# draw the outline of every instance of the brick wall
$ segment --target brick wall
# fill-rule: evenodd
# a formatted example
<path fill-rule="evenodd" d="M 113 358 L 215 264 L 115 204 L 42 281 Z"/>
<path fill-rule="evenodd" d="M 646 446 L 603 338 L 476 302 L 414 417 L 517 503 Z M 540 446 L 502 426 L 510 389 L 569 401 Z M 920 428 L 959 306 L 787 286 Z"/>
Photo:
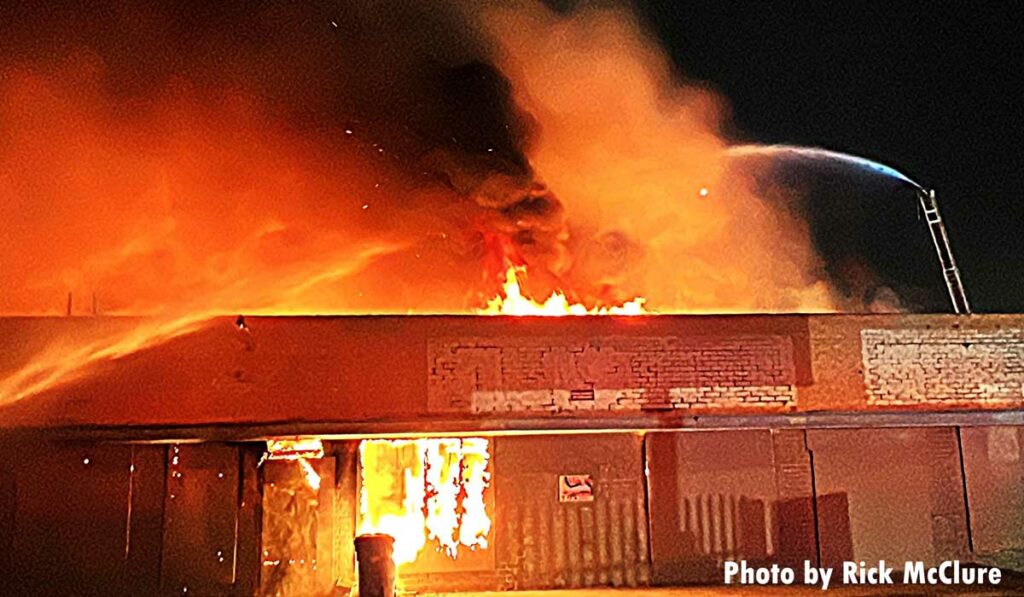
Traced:
<path fill-rule="evenodd" d="M 483 338 L 479 337 L 430 339 L 428 343 L 428 407 L 433 411 L 467 410 L 473 412 L 544 412 L 711 408 L 782 408 L 796 404 L 796 380 L 792 342 L 788 336 L 746 336 L 692 338 L 611 336 L 580 340 L 552 337 Z"/>
<path fill-rule="evenodd" d="M 937 329 L 865 329 L 861 331 L 863 368 L 868 405 L 908 405 L 928 403 L 1021 403 L 1024 390 L 1024 329 L 961 329 L 941 328 Z"/>
<path fill-rule="evenodd" d="M 476 317 L 249 317 L 242 333 L 231 318 L 214 319 L 199 330 L 95 366 L 74 379 L 27 399 L 8 403 L 0 396 L 0 427 L 122 428 L 143 426 L 177 428 L 230 424 L 287 425 L 303 420 L 334 433 L 354 433 L 384 420 L 397 432 L 449 432 L 503 419 L 502 428 L 537 428 L 548 417 L 603 419 L 607 425 L 636 426 L 646 420 L 661 427 L 702 415 L 770 413 L 836 413 L 866 411 L 1020 409 L 1024 396 L 1024 315 L 782 315 L 530 318 Z M 0 381 L 20 370 L 28 356 L 6 347 L 36 346 L 44 335 L 56 345 L 73 344 L 89 321 L 76 321 L 73 328 L 58 318 L 26 321 L 0 318 L 0 336 L 9 339 L 0 349 Z"/>

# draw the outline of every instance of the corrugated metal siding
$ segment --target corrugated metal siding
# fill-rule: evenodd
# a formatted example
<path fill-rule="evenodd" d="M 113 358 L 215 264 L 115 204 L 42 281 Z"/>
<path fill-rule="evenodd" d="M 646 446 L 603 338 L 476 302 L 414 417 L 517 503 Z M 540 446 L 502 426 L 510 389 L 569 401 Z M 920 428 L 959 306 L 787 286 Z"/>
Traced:
<path fill-rule="evenodd" d="M 508 557 L 500 564 L 503 584 L 510 589 L 537 588 L 567 588 L 597 586 L 640 586 L 649 583 L 649 566 L 647 546 L 646 519 L 643 502 L 632 499 L 613 498 L 597 501 L 589 505 L 553 503 L 549 500 L 537 500 L 507 505 L 502 517 L 504 524 L 499 530 L 503 551 Z"/>
<path fill-rule="evenodd" d="M 499 582 L 506 589 L 569 588 L 595 586 L 641 586 L 650 583 L 650 570 L 646 507 L 644 497 L 641 438 L 630 433 L 600 436 L 562 436 L 502 438 L 498 441 L 495 484 L 498 493 L 495 514 L 497 527 L 496 540 Z M 559 503 L 557 488 L 558 474 L 591 474 L 595 482 L 594 502 Z"/>

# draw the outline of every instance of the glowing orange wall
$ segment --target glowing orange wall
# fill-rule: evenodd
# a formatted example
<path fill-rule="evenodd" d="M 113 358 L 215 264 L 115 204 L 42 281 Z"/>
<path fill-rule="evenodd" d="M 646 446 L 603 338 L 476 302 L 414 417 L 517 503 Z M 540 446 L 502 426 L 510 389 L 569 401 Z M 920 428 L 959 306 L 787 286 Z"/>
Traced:
<path fill-rule="evenodd" d="M 694 417 L 715 414 L 771 415 L 812 412 L 867 412 L 1014 409 L 1021 405 L 1024 374 L 1018 361 L 1024 342 L 1024 316 L 879 315 L 875 316 L 667 316 L 636 318 L 328 317 L 249 317 L 241 330 L 232 317 L 214 319 L 185 334 L 114 359 L 103 359 L 75 373 L 75 378 L 13 403 L 0 396 L 0 420 L 4 426 L 200 426 L 222 423 L 255 425 L 302 421 L 315 431 L 450 431 L 495 428 L 678 426 Z M 48 347 L 68 345 L 86 339 L 100 344 L 131 329 L 138 321 L 100 318 L 0 318 L 0 379 L 15 373 Z"/>

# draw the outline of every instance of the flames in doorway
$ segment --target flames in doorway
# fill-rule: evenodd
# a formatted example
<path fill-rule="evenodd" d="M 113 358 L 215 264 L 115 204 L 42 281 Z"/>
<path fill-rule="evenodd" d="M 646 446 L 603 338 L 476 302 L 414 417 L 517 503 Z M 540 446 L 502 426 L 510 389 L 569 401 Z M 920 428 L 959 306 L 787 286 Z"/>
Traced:
<path fill-rule="evenodd" d="M 346 458 L 316 438 L 282 438 L 268 441 L 263 466 L 263 510 L 261 595 L 328 595 L 334 586 L 353 582 L 355 561 L 348 561 L 336 540 L 350 543 L 356 534 L 383 533 L 395 538 L 393 557 L 401 575 L 404 565 L 416 562 L 429 567 L 441 560 L 461 558 L 466 550 L 487 549 L 492 532 L 490 488 L 490 441 L 483 438 L 366 439 L 358 442 L 358 470 L 351 459 L 357 455 L 354 445 Z M 351 485 L 339 471 L 351 467 Z M 348 463 L 336 468 L 335 461 L 340 458 Z M 440 554 L 425 558 L 431 550 Z M 404 569 L 414 575 L 417 570 Z"/>
<path fill-rule="evenodd" d="M 488 440 L 481 438 L 433 438 L 429 439 L 363 440 L 359 449 L 361 482 L 358 533 L 385 533 L 395 538 L 393 557 L 397 566 L 413 562 L 428 545 L 452 558 L 457 558 L 460 548 L 478 549 L 487 547 L 491 524 L 485 505 L 485 494 L 490 482 Z"/>

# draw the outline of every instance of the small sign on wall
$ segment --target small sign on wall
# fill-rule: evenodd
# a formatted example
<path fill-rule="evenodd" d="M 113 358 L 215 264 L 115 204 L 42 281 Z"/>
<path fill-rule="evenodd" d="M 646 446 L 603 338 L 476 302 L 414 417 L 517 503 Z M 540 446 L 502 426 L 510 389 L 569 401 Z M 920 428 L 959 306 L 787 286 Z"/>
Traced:
<path fill-rule="evenodd" d="M 559 488 L 559 502 L 563 503 L 570 502 L 592 502 L 594 499 L 594 483 L 591 475 L 561 475 L 559 478 L 558 490 Z"/>

